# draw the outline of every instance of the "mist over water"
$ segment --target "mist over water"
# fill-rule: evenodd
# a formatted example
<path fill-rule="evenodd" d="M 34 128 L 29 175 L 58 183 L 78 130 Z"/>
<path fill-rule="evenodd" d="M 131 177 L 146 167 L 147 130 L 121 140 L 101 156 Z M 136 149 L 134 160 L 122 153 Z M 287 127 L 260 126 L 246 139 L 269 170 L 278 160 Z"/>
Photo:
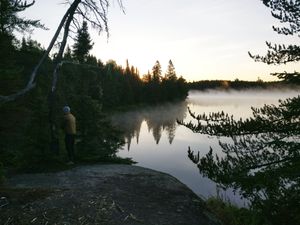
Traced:
<path fill-rule="evenodd" d="M 194 133 L 183 126 L 177 124 L 177 120 L 182 120 L 189 123 L 192 119 L 187 110 L 188 107 L 197 114 L 221 111 L 232 115 L 236 118 L 246 118 L 252 115 L 251 106 L 256 107 L 261 107 L 265 104 L 271 104 L 278 105 L 278 99 L 284 99 L 297 96 L 300 92 L 296 90 L 265 90 L 263 91 L 253 90 L 247 91 L 212 91 L 206 92 L 190 91 L 189 96 L 185 101 L 173 103 L 169 103 L 116 114 L 112 116 L 112 124 L 124 132 L 124 137 L 126 144 L 121 150 L 120 148 L 118 155 L 122 157 L 129 157 L 138 163 L 137 165 L 160 171 L 165 172 L 174 176 L 200 196 L 206 198 L 212 195 L 216 195 L 216 184 L 207 178 L 202 177 L 196 165 L 188 158 L 187 151 L 189 145 L 195 152 L 199 151 L 201 156 L 206 154 L 211 146 L 218 155 L 223 155 L 218 144 L 219 138 Z M 224 197 L 228 198 L 232 202 L 241 206 L 245 202 L 238 196 L 234 195 L 231 190 L 222 193 Z M 223 138 L 220 140 L 230 142 L 231 140 L 227 138 Z"/>

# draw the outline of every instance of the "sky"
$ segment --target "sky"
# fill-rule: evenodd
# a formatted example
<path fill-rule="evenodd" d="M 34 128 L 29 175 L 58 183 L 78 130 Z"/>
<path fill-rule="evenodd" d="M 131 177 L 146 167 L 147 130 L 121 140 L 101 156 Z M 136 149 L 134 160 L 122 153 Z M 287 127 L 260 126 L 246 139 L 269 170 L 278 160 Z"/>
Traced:
<path fill-rule="evenodd" d="M 264 6 L 260 0 L 150 0 L 122 0 L 125 8 L 125 14 L 120 8 L 116 0 L 112 0 L 109 10 L 109 39 L 104 32 L 100 34 L 89 28 L 94 44 L 91 53 L 104 62 L 113 59 L 120 65 L 125 66 L 126 60 L 132 65 L 138 68 L 141 76 L 151 70 L 157 59 L 162 66 L 163 74 L 166 70 L 169 60 L 173 62 L 177 75 L 182 76 L 188 81 L 207 80 L 255 80 L 259 78 L 265 81 L 276 80 L 270 73 L 287 71 L 292 72 L 300 69 L 300 65 L 293 63 L 285 65 L 267 65 L 263 63 L 255 62 L 249 57 L 248 52 L 264 55 L 267 51 L 266 41 L 286 44 L 297 43 L 297 37 L 279 35 L 272 30 L 272 25 L 277 25 L 279 21 L 272 17 L 270 9 Z M 40 19 L 49 29 L 48 31 L 36 30 L 31 34 L 31 38 L 38 41 L 46 48 L 50 42 L 61 19 L 67 8 L 62 4 L 63 0 L 37 0 L 35 5 L 26 10 L 21 16 L 33 19 Z M 68 43 L 72 46 L 72 40 Z"/>

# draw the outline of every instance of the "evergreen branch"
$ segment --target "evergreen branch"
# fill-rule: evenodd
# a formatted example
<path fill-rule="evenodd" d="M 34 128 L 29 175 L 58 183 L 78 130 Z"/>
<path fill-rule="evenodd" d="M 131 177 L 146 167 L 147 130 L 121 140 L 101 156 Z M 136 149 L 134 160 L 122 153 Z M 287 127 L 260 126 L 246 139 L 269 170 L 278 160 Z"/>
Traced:
<path fill-rule="evenodd" d="M 273 73 L 270 75 L 276 76 L 280 79 L 286 81 L 290 83 L 299 84 L 300 84 L 300 73 L 295 71 L 293 73 L 289 73 L 285 71 L 285 72 L 280 73 L 276 72 L 277 73 Z"/>
<path fill-rule="evenodd" d="M 264 163 L 260 164 L 256 164 L 252 166 L 244 168 L 246 169 L 244 170 L 247 170 L 260 169 L 260 168 L 269 166 L 273 165 L 277 165 L 281 163 L 298 160 L 300 159 L 300 157 L 289 157 L 285 158 L 278 160 Z"/>
<path fill-rule="evenodd" d="M 300 47 L 295 45 L 291 45 L 287 46 L 283 45 L 273 45 L 269 42 L 265 42 L 270 50 L 267 52 L 266 56 L 254 55 L 252 55 L 249 51 L 248 53 L 250 57 L 254 59 L 254 61 L 259 62 L 261 62 L 269 64 L 285 64 L 291 62 L 295 62 L 300 61 Z"/>

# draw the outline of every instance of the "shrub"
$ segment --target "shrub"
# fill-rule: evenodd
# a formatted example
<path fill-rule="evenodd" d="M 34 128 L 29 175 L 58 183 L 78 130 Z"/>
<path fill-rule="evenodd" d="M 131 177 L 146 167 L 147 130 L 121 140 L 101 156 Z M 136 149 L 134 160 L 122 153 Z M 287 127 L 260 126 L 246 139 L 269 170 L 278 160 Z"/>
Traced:
<path fill-rule="evenodd" d="M 228 201 L 223 200 L 219 197 L 211 197 L 206 200 L 206 203 L 209 210 L 213 212 L 224 225 L 246 225 L 244 224 L 251 225 L 267 225 L 262 222 L 255 211 L 251 209 L 245 208 L 239 208 L 238 206 L 234 205 Z"/>

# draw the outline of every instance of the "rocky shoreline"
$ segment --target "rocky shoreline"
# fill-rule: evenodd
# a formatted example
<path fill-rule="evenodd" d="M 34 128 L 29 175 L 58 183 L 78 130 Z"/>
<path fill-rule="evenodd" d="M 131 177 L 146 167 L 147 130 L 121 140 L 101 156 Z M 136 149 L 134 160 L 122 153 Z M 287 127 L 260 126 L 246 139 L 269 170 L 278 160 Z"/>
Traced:
<path fill-rule="evenodd" d="M 50 225 L 54 224 L 65 225 L 70 224 L 74 225 L 89 224 L 118 225 L 135 224 L 158 225 L 215 225 L 219 224 L 215 217 L 206 209 L 204 201 L 195 194 L 185 185 L 170 175 L 152 170 L 136 166 L 115 164 L 97 164 L 99 165 L 78 166 L 68 170 L 54 173 L 22 174 L 8 178 L 4 186 L 0 187 L 0 224 L 6 225 L 19 224 L 46 224 Z"/>

